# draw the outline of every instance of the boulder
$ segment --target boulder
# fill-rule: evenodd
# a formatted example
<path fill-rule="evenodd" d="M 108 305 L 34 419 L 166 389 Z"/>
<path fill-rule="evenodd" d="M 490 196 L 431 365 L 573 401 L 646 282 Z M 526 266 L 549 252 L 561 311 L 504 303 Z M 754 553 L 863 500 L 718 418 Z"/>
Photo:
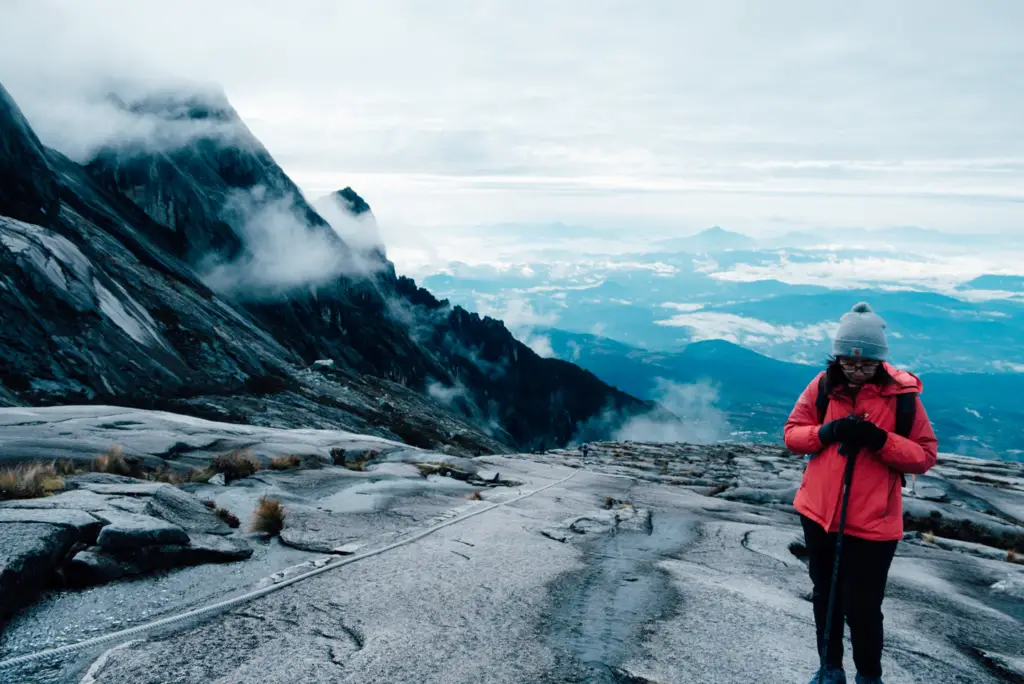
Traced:
<path fill-rule="evenodd" d="M 185 492 L 172 485 L 167 484 L 156 490 L 152 496 L 149 503 L 150 513 L 188 530 L 207 534 L 226 535 L 231 534 L 231 529 L 196 497 Z"/>
<path fill-rule="evenodd" d="M 69 527 L 74 530 L 77 540 L 86 543 L 93 543 L 105 523 L 92 515 L 84 511 L 71 509 L 24 509 L 10 508 L 0 510 L 0 526 L 7 523 L 39 523 Z"/>
<path fill-rule="evenodd" d="M 155 494 L 162 488 L 170 486 L 164 483 L 152 482 L 143 482 L 137 479 L 125 478 L 129 481 L 122 483 L 106 483 L 78 482 L 77 486 L 82 489 L 106 496 L 151 496 Z"/>
<path fill-rule="evenodd" d="M 108 509 L 116 510 L 141 515 L 145 515 L 149 516 L 155 514 L 149 497 L 139 497 L 119 496 L 107 498 Z"/>
<path fill-rule="evenodd" d="M 85 511 L 97 511 L 111 508 L 109 498 L 90 491 L 76 489 L 45 497 L 29 499 L 22 499 L 0 502 L 0 510 L 8 508 L 29 509 L 73 509 Z"/>
<path fill-rule="evenodd" d="M 32 599 L 37 591 L 43 588 L 55 569 L 59 567 L 77 540 L 76 530 L 68 525 L 57 525 L 34 522 L 9 522 L 0 525 L 0 624 L 4 623 L 19 607 Z"/>
<path fill-rule="evenodd" d="M 66 480 L 68 486 L 74 488 L 84 488 L 84 485 L 90 484 L 132 484 L 139 483 L 139 479 L 110 473 L 93 472 L 72 476 Z"/>
<path fill-rule="evenodd" d="M 77 553 L 70 561 L 65 569 L 65 579 L 69 586 L 79 588 L 107 583 L 121 578 L 126 574 L 123 564 L 110 555 L 106 554 L 98 547 L 91 547 L 90 549 Z"/>
<path fill-rule="evenodd" d="M 125 577 L 140 575 L 160 570 L 211 563 L 233 562 L 249 558 L 253 552 L 252 548 L 241 539 L 223 537 L 215 535 L 195 534 L 187 544 L 155 545 L 113 551 L 97 547 L 92 547 L 75 555 L 64 574 L 69 584 L 76 587 L 82 587 L 105 583 Z"/>
<path fill-rule="evenodd" d="M 374 525 L 384 523 L 377 514 L 340 514 L 298 504 L 287 504 L 284 527 L 280 534 L 281 542 L 292 547 L 319 553 L 331 553 L 339 547 L 381 530 Z"/>
<path fill-rule="evenodd" d="M 96 513 L 98 517 L 108 523 L 100 532 L 97 542 L 102 549 L 112 551 L 127 550 L 159 545 L 184 545 L 189 543 L 189 536 L 181 527 L 155 517 L 123 512 L 103 511 Z"/>

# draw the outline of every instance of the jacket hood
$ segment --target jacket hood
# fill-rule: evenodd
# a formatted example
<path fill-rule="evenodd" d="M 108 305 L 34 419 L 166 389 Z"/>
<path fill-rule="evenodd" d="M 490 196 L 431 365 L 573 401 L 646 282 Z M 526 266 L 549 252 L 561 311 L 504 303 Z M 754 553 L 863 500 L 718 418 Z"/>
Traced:
<path fill-rule="evenodd" d="M 882 393 L 886 395 L 892 395 L 908 393 L 921 393 L 923 389 L 923 383 L 916 375 L 908 371 L 896 369 L 887 363 L 884 366 L 886 371 L 891 378 L 891 382 L 884 388 Z"/>

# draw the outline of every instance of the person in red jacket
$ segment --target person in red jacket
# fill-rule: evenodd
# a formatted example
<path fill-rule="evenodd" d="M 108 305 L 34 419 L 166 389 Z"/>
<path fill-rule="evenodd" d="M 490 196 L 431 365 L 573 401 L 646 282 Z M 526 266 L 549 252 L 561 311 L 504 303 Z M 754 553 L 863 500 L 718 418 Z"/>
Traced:
<path fill-rule="evenodd" d="M 897 395 L 908 393 L 919 395 L 923 385 L 915 375 L 889 366 L 884 320 L 862 302 L 842 317 L 833 345 L 833 358 L 825 371 L 832 389 L 824 420 L 819 420 L 817 404 L 820 373 L 801 394 L 784 427 L 785 444 L 795 454 L 811 455 L 794 502 L 802 522 L 809 559 L 809 572 L 813 586 L 812 596 L 819 654 L 825 653 L 824 683 L 845 684 L 847 678 L 843 669 L 843 616 L 850 628 L 858 684 L 882 684 L 883 603 L 889 569 L 903 530 L 901 474 L 925 474 L 937 461 L 937 441 L 919 396 L 915 396 L 914 422 L 907 438 L 895 433 Z M 832 633 L 827 638 L 824 633 L 842 496 L 846 457 L 839 452 L 842 445 L 859 450 L 851 484 Z"/>

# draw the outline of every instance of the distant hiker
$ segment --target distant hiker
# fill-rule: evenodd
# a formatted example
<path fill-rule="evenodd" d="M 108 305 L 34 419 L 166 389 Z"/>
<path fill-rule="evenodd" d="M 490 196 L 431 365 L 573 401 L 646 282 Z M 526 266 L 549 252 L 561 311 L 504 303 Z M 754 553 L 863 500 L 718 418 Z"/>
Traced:
<path fill-rule="evenodd" d="M 846 683 L 843 667 L 843 616 L 850 628 L 858 684 L 881 684 L 883 635 L 883 602 L 889 569 L 903 531 L 901 480 L 904 474 L 923 474 L 936 464 L 937 441 L 919 396 L 923 385 L 915 375 L 889 366 L 884 320 L 862 302 L 842 317 L 833 346 L 834 359 L 803 391 L 784 428 L 785 443 L 793 453 L 811 455 L 793 504 L 801 516 L 808 555 L 822 681 L 831 684 Z M 831 635 L 826 639 L 825 630 L 843 491 L 844 473 L 849 452 L 854 458 L 839 570 Z"/>
<path fill-rule="evenodd" d="M 581 452 L 583 457 L 586 458 L 588 455 L 590 448 L 588 443 L 583 443 L 581 446 Z"/>

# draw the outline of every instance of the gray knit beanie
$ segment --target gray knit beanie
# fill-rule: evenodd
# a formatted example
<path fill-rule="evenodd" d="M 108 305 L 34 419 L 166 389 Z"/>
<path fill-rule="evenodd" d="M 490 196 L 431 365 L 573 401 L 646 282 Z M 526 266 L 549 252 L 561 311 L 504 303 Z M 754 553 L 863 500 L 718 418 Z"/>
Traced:
<path fill-rule="evenodd" d="M 852 357 L 883 361 L 888 361 L 888 346 L 884 331 L 886 324 L 882 318 L 873 312 L 868 303 L 862 302 L 854 306 L 850 312 L 842 316 L 833 345 L 833 352 L 835 357 Z"/>

